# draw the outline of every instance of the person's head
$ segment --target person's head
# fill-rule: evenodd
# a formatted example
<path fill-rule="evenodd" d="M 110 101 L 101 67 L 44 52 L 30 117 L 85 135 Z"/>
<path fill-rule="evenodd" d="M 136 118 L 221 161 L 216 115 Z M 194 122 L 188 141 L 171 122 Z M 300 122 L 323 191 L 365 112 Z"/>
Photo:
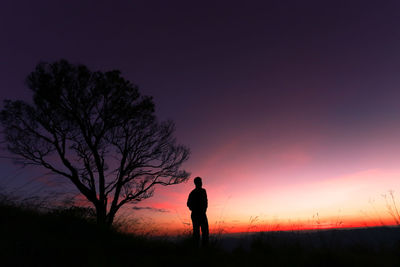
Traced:
<path fill-rule="evenodd" d="M 196 188 L 201 188 L 202 186 L 202 179 L 200 177 L 196 177 L 194 180 L 194 185 L 195 183 Z"/>

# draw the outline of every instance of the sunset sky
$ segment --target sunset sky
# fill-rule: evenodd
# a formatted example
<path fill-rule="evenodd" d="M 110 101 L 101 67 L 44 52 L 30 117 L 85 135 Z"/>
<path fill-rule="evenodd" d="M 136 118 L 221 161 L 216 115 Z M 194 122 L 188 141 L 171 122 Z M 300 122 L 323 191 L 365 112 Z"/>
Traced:
<path fill-rule="evenodd" d="M 392 190 L 400 205 L 400 1 L 127 1 L 17 1 L 5 0 L 0 6 L 0 77 L 1 99 L 23 99 L 29 101 L 31 95 L 23 81 L 39 61 L 54 61 L 64 57 L 72 63 L 83 63 L 93 70 L 120 69 L 125 78 L 138 85 L 142 94 L 154 96 L 157 116 L 162 120 L 171 119 L 177 124 L 176 136 L 179 142 L 191 148 L 191 157 L 183 167 L 195 177 L 201 176 L 209 198 L 208 216 L 211 230 L 231 232 L 243 231 L 394 224 L 385 200 L 390 200 L 388 190 Z M 190 228 L 190 213 L 186 206 L 187 196 L 194 186 L 191 179 L 185 184 L 156 189 L 154 197 L 124 211 L 120 214 L 140 219 L 156 229 L 180 231 Z M 34 183 L 39 193 L 61 190 L 56 180 L 43 179 L 38 170 L 21 171 L 7 159 L 0 159 L 0 187 L 22 192 Z"/>

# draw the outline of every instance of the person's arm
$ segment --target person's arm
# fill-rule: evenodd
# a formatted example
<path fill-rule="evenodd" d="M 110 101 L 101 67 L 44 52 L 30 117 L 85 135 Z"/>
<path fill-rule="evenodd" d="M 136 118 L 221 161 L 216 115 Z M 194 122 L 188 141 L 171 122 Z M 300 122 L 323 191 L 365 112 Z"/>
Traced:
<path fill-rule="evenodd" d="M 208 200 L 206 190 L 204 189 L 205 203 L 204 202 L 205 206 L 204 204 L 205 207 L 205 211 L 207 211 L 208 205 Z"/>
<path fill-rule="evenodd" d="M 187 207 L 191 210 L 192 210 L 192 193 L 190 193 L 188 197 L 187 203 Z"/>

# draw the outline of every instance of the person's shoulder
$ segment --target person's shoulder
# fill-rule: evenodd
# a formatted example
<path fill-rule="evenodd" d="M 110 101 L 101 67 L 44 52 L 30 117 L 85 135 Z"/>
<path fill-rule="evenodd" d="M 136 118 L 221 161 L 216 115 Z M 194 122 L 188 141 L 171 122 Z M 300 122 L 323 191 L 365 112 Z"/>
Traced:
<path fill-rule="evenodd" d="M 196 189 L 193 189 L 190 193 L 190 195 L 194 194 L 196 191 Z"/>

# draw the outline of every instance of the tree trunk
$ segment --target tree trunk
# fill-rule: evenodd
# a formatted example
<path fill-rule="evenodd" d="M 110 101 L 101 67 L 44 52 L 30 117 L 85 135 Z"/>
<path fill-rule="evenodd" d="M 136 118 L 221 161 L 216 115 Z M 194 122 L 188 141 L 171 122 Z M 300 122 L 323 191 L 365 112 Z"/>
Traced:
<path fill-rule="evenodd" d="M 110 212 L 107 217 L 106 224 L 107 222 L 107 227 L 110 228 L 111 228 L 112 225 L 115 217 L 115 213 L 111 212 Z"/>
<path fill-rule="evenodd" d="M 107 217 L 106 215 L 107 211 L 106 209 L 106 205 L 102 204 L 103 203 L 99 203 L 96 205 L 96 209 L 97 223 L 99 226 L 103 226 L 107 227 L 108 225 L 106 219 L 107 221 Z"/>

